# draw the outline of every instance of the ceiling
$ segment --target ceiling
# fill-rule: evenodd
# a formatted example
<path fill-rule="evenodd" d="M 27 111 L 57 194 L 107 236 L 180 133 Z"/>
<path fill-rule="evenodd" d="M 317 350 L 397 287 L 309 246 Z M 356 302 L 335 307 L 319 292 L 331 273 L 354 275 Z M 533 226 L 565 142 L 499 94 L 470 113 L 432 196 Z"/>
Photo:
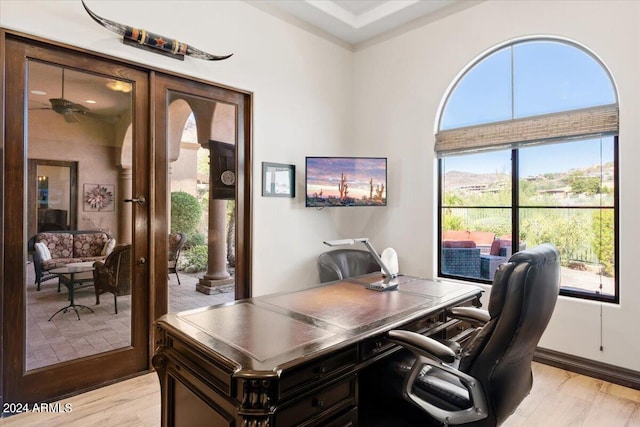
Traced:
<path fill-rule="evenodd" d="M 291 23 L 353 49 L 386 35 L 411 28 L 413 23 L 421 24 L 427 20 L 435 20 L 476 4 L 482 0 L 245 0 L 250 4 Z M 89 115 L 106 120 L 114 120 L 131 107 L 131 95 L 108 87 L 108 83 L 115 83 L 108 79 L 90 74 L 67 70 L 64 77 L 65 89 L 62 97 L 62 68 L 33 62 L 30 65 L 29 82 L 29 109 L 33 111 L 52 109 L 52 98 L 64 98 L 87 109 L 83 114 L 74 113 L 72 118 L 65 114 L 66 119 L 85 117 Z"/>
<path fill-rule="evenodd" d="M 132 104 L 131 93 L 123 91 L 131 90 L 131 86 L 124 82 L 120 82 L 120 86 L 113 86 L 117 81 L 89 73 L 67 69 L 63 75 L 61 67 L 29 60 L 28 85 L 28 109 L 34 113 L 39 110 L 54 110 L 51 99 L 58 98 L 63 98 L 73 103 L 81 105 L 82 112 L 63 114 L 69 123 L 90 117 L 112 122 L 130 109 Z"/>
<path fill-rule="evenodd" d="M 426 20 L 434 20 L 478 3 L 478 1 L 464 0 L 297 0 L 293 1 L 273 0 L 247 2 L 270 13 L 303 26 L 309 26 L 314 29 L 353 48 L 373 39 L 408 26 L 411 22 Z"/>

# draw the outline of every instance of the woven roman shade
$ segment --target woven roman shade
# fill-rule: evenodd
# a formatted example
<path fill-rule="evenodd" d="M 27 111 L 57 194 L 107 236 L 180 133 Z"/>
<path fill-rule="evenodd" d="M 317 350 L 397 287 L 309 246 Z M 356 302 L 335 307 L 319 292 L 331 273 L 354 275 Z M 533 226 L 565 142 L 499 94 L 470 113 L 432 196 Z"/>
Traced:
<path fill-rule="evenodd" d="M 619 122 L 619 110 L 617 104 L 531 117 L 468 127 L 440 131 L 436 136 L 435 150 L 439 158 L 449 155 L 512 148 L 558 140 L 595 138 L 601 136 L 617 134 Z"/>

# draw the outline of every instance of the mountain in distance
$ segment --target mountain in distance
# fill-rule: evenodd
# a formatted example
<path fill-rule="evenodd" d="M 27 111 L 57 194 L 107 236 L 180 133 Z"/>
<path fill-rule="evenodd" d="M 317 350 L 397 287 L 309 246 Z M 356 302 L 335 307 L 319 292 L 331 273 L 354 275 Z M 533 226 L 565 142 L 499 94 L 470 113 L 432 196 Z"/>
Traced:
<path fill-rule="evenodd" d="M 520 178 L 531 182 L 540 189 L 559 188 L 569 186 L 573 176 L 588 177 L 600 177 L 602 174 L 604 186 L 612 188 L 614 181 L 614 165 L 612 161 L 601 166 L 599 164 L 581 168 L 571 169 L 565 172 L 556 172 L 524 177 Z M 503 172 L 479 173 L 455 171 L 450 171 L 445 174 L 444 180 L 446 191 L 452 191 L 458 189 L 470 191 L 484 191 L 495 189 L 503 188 L 510 185 L 511 179 L 511 175 Z"/>

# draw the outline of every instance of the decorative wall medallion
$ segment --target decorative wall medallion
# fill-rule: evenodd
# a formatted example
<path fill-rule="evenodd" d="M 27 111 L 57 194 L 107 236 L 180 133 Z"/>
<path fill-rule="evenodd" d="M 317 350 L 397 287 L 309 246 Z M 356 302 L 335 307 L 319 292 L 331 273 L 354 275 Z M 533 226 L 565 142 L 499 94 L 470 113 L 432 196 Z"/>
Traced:
<path fill-rule="evenodd" d="M 114 211 L 114 185 L 106 184 L 84 184 L 84 211 Z"/>

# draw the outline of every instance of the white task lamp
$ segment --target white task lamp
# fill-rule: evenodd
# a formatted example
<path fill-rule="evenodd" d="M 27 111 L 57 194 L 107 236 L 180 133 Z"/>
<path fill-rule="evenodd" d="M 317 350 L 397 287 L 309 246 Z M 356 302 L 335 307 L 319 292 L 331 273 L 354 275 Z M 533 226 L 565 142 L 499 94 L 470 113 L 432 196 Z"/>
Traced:
<path fill-rule="evenodd" d="M 366 284 L 366 288 L 379 291 L 393 290 L 398 288 L 398 282 L 392 283 L 397 276 L 397 272 L 392 274 L 390 270 L 385 264 L 371 244 L 368 238 L 355 238 L 353 239 L 347 239 L 324 241 L 323 243 L 331 247 L 349 245 L 353 245 L 357 242 L 363 243 L 379 265 L 384 273 L 385 277 L 384 280 Z"/>

